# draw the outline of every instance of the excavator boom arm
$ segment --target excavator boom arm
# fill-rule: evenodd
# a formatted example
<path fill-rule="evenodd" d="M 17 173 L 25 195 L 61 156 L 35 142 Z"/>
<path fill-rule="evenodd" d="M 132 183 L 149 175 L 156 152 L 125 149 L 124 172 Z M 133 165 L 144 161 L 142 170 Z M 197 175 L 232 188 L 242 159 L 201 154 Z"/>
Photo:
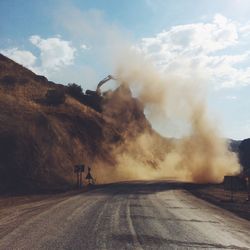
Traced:
<path fill-rule="evenodd" d="M 100 93 L 100 88 L 103 84 L 112 79 L 115 80 L 115 78 L 111 75 L 109 75 L 106 77 L 98 83 L 96 91 L 98 93 Z"/>

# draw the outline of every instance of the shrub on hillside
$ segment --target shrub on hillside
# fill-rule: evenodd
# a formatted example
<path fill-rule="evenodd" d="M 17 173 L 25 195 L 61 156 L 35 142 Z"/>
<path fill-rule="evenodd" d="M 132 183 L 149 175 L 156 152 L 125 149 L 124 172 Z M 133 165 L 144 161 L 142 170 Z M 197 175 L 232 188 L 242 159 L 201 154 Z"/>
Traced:
<path fill-rule="evenodd" d="M 35 81 L 42 82 L 48 82 L 48 79 L 44 76 L 40 75 L 36 75 L 34 78 Z"/>
<path fill-rule="evenodd" d="M 7 87 L 12 87 L 14 86 L 16 82 L 16 78 L 10 75 L 7 75 L 1 78 L 1 83 Z"/>
<path fill-rule="evenodd" d="M 56 105 L 54 106 L 62 104 L 65 102 L 65 94 L 63 90 L 57 89 L 49 89 L 46 94 L 46 103 L 49 105 Z"/>
<path fill-rule="evenodd" d="M 78 100 L 80 100 L 83 96 L 84 95 L 82 91 L 82 87 L 81 86 L 74 83 L 70 83 L 69 85 L 68 83 L 67 90 L 67 94 L 68 94 L 73 97 L 77 99 Z"/>

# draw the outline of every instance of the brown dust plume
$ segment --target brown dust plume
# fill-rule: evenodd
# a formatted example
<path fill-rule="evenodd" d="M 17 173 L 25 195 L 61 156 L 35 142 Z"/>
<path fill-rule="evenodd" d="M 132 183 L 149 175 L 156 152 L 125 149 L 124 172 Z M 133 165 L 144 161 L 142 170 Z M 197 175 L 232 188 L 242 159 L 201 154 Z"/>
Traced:
<path fill-rule="evenodd" d="M 135 133 L 138 128 L 138 124 L 142 121 L 140 118 L 136 119 L 134 125 L 130 123 L 124 135 L 123 143 L 115 146 L 112 150 L 112 154 L 116 162 L 115 167 L 96 172 L 100 182 L 107 182 L 133 180 L 165 179 L 172 178 L 184 181 L 189 181 L 197 183 L 220 183 L 225 175 L 230 175 L 237 174 L 240 169 L 237 159 L 234 153 L 229 152 L 226 140 L 221 137 L 215 120 L 209 116 L 205 99 L 205 90 L 201 83 L 204 80 L 199 76 L 203 73 L 198 71 L 195 77 L 193 74 L 193 81 L 184 77 L 164 73 L 157 71 L 151 63 L 141 56 L 130 51 L 119 60 L 115 75 L 118 80 L 120 85 L 130 88 L 148 112 L 148 117 L 152 120 L 156 120 L 167 127 L 168 123 L 175 121 L 179 126 L 177 129 L 185 131 L 181 137 L 177 139 L 164 138 L 153 130 L 148 128 L 147 124 L 140 124 L 141 130 Z M 122 94 L 117 98 L 113 98 L 111 102 L 107 102 L 105 114 L 114 113 L 119 109 L 125 110 L 119 116 L 115 116 L 116 121 L 119 126 L 127 126 L 126 120 L 134 111 L 128 108 L 130 99 L 126 99 L 126 94 Z"/>

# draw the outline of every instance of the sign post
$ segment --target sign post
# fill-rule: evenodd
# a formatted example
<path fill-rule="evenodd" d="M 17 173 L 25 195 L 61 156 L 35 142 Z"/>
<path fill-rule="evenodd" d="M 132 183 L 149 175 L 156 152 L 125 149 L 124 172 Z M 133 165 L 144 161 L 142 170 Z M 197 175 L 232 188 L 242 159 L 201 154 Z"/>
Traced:
<path fill-rule="evenodd" d="M 81 188 L 82 186 L 82 172 L 84 172 L 85 165 L 84 167 L 83 163 L 82 165 L 75 165 L 74 168 L 74 173 L 76 173 L 77 181 L 77 188 Z"/>

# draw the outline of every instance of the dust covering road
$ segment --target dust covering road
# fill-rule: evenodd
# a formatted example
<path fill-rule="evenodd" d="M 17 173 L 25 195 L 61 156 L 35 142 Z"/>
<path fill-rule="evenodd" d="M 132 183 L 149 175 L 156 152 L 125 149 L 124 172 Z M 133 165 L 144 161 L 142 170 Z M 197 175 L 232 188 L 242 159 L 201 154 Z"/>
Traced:
<path fill-rule="evenodd" d="M 16 206 L 14 210 L 9 208 L 9 212 L 0 217 L 0 228 L 2 232 L 0 236 L 0 249 L 91 249 L 250 249 L 250 221 L 239 218 L 231 213 L 208 203 L 193 196 L 183 188 L 181 183 L 167 182 L 138 182 L 107 185 L 53 202 L 43 202 L 43 210 L 39 209 L 35 202 L 27 204 L 29 211 L 25 210 L 24 206 Z"/>

